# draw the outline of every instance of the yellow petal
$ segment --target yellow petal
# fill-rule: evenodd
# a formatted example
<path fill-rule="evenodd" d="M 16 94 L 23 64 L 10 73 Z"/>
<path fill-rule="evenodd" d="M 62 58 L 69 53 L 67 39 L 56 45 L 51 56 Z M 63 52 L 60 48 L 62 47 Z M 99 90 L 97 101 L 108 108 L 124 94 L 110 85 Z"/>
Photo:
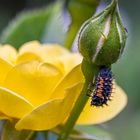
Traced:
<path fill-rule="evenodd" d="M 76 83 L 84 81 L 84 79 L 81 69 L 81 65 L 78 65 L 70 71 L 57 85 L 54 89 L 54 91 L 52 93 L 51 98 L 60 98 L 64 97 L 64 93 L 65 89 L 70 87 L 76 84 Z"/>
<path fill-rule="evenodd" d="M 8 116 L 18 118 L 24 117 L 22 116 L 24 115 L 33 109 L 33 107 L 26 99 L 11 91 L 2 87 L 0 87 L 0 112 L 1 112 L 7 115 Z"/>
<path fill-rule="evenodd" d="M 43 61 L 45 61 L 45 62 L 53 65 L 57 67 L 63 74 L 64 76 L 66 73 L 63 62 L 57 58 L 58 59 L 51 58 Z"/>
<path fill-rule="evenodd" d="M 74 68 L 74 67 L 82 62 L 82 56 L 80 54 L 76 53 L 69 53 L 71 54 L 62 55 L 61 57 L 57 58 L 63 63 L 64 67 L 65 73 L 67 73 Z"/>
<path fill-rule="evenodd" d="M 61 46 L 57 44 L 46 44 L 42 45 L 42 48 L 41 49 L 43 50 L 41 51 L 45 53 L 45 57 L 48 58 L 54 58 L 55 57 L 56 58 L 63 55 L 71 54 L 68 50 Z"/>
<path fill-rule="evenodd" d="M 12 69 L 12 65 L 3 59 L 0 58 L 0 85 L 2 85 L 9 71 Z"/>
<path fill-rule="evenodd" d="M 44 45 L 39 43 L 38 41 L 33 41 L 26 43 L 20 48 L 19 53 L 19 57 L 17 61 L 18 64 L 25 61 L 33 59 L 36 60 L 43 61 L 47 63 L 53 64 L 54 65 L 61 70 L 62 73 L 65 73 L 65 69 L 63 68 L 65 68 L 64 63 L 63 61 L 65 61 L 65 64 L 67 65 L 69 64 L 66 64 L 68 61 L 64 60 L 65 58 L 61 58 L 60 60 L 60 57 L 64 56 L 62 55 L 67 55 L 73 54 L 68 51 L 68 50 L 61 46 L 56 44 L 44 44 Z M 76 57 L 73 64 L 78 61 Z M 72 59 L 74 57 L 71 55 Z M 31 57 L 30 55 L 31 53 Z M 68 60 L 68 58 L 65 59 L 67 59 Z"/>
<path fill-rule="evenodd" d="M 31 41 L 31 42 L 26 43 L 20 48 L 19 52 L 20 56 L 24 55 L 26 53 L 31 53 L 37 56 L 40 56 L 41 60 L 54 65 L 59 68 L 62 72 L 66 73 L 70 71 L 72 68 L 81 63 L 82 59 L 81 55 L 80 55 L 77 53 L 70 53 L 68 50 L 61 46 L 56 44 L 43 44 L 45 45 L 38 43 L 40 42 L 35 41 Z M 30 58 L 32 56 L 26 56 Z M 24 57 L 25 58 L 24 60 L 28 59 Z"/>
<path fill-rule="evenodd" d="M 36 54 L 40 56 L 45 60 L 47 58 L 51 58 L 52 60 L 55 56 L 55 58 L 64 54 L 69 53 L 69 51 L 65 49 L 66 48 L 59 46 L 61 45 L 53 44 L 49 44 L 45 45 L 41 44 L 37 41 L 33 41 L 26 43 L 22 46 L 21 47 L 19 51 L 19 54 L 23 54 L 29 52 Z"/>
<path fill-rule="evenodd" d="M 123 110 L 123 109 L 126 105 L 127 101 L 127 97 L 123 90 L 119 87 L 120 86 L 115 85 L 115 93 L 112 93 L 112 100 L 108 102 L 108 106 L 100 107 L 94 107 L 90 106 L 90 104 L 91 100 L 89 100 L 80 116 L 77 122 L 77 124 L 97 124 L 102 123 L 109 120 L 113 118 Z"/>
<path fill-rule="evenodd" d="M 0 120 L 11 120 L 11 118 L 1 112 L 0 113 Z"/>
<path fill-rule="evenodd" d="M 58 81 L 61 79 L 62 75 L 60 71 L 54 66 L 50 64 L 38 62 L 39 61 L 30 61 L 32 62 L 23 63 L 16 66 L 9 72 L 7 76 L 5 81 L 4 86 L 5 87 L 19 94 L 31 102 L 35 106 L 40 104 L 46 101 L 50 96 L 52 90 Z"/>
<path fill-rule="evenodd" d="M 28 52 L 36 54 L 41 55 L 40 52 L 41 54 L 40 47 L 41 49 L 41 44 L 37 41 L 30 41 L 32 42 L 28 42 L 22 45 L 19 50 L 19 54 L 21 55 Z"/>
<path fill-rule="evenodd" d="M 57 64 L 59 61 L 59 65 L 61 62 L 61 68 L 63 63 L 63 69 L 64 73 L 66 73 L 73 69 L 74 67 L 82 62 L 82 56 L 78 53 L 71 53 L 63 47 L 55 44 L 54 45 L 48 44 L 46 45 L 42 45 L 44 46 L 40 49 L 44 50 L 42 51 L 45 52 L 45 58 L 44 56 L 45 62 L 46 62 L 54 64 L 56 64 L 56 66 L 60 66 Z"/>
<path fill-rule="evenodd" d="M 34 53 L 29 52 L 25 52 L 27 53 L 24 53 L 20 55 L 17 57 L 16 64 L 18 64 L 28 62 L 33 60 L 42 61 L 43 61 L 41 57 L 38 55 Z"/>
<path fill-rule="evenodd" d="M 40 130 L 45 130 L 53 128 L 64 121 L 64 120 L 70 112 L 74 102 L 77 97 L 79 93 L 79 89 L 81 89 L 82 83 L 78 83 L 80 84 L 77 84 L 66 91 L 66 96 L 63 98 L 51 100 L 52 101 L 46 102 L 46 103 L 39 106 L 34 110 L 30 113 L 26 115 L 20 120 L 19 121 L 16 125 L 16 129 L 20 130 L 23 129 Z"/>
<path fill-rule="evenodd" d="M 9 62 L 9 63 L 13 63 L 14 64 L 16 60 L 17 54 L 17 52 L 15 48 L 9 45 L 1 45 L 0 48 L 0 57 Z"/>

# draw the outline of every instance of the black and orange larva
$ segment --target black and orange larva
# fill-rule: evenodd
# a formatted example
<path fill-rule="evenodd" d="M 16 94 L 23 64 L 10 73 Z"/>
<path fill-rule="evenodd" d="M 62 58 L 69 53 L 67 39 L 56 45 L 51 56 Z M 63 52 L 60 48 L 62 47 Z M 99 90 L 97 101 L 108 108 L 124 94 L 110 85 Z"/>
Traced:
<path fill-rule="evenodd" d="M 92 99 L 91 101 L 91 105 L 94 106 L 103 106 L 104 104 L 107 105 L 107 101 L 110 100 L 111 94 L 112 94 L 113 82 L 113 76 L 111 71 L 110 68 L 104 67 L 102 67 L 99 72 L 96 79 L 95 80 L 95 88 L 92 94 L 91 99 Z"/>

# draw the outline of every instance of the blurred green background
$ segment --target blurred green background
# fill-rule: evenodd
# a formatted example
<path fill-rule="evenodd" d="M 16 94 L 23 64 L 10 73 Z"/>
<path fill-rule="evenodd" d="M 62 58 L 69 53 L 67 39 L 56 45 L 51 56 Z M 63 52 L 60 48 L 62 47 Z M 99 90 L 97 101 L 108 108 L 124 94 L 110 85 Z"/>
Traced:
<path fill-rule="evenodd" d="M 120 0 L 119 2 L 120 6 L 123 10 L 127 16 L 126 21 L 128 25 L 128 38 L 126 47 L 123 56 L 118 63 L 114 65 L 114 68 L 115 76 L 119 85 L 121 85 L 128 95 L 128 104 L 125 110 L 115 119 L 111 122 L 107 123 L 110 125 L 110 130 L 114 133 L 116 138 L 115 140 L 140 140 L 140 135 L 139 131 L 140 127 L 140 108 L 139 110 L 140 104 L 140 84 L 139 80 L 140 76 L 140 38 L 139 40 L 140 34 L 140 27 L 139 29 L 140 22 L 139 9 L 140 1 L 138 0 Z"/>
<path fill-rule="evenodd" d="M 139 110 L 140 104 L 140 84 L 139 80 L 140 76 L 140 38 L 139 40 L 140 34 L 140 27 L 139 29 L 140 21 L 139 9 L 140 1 L 138 0 L 120 0 L 119 2 L 120 8 L 124 18 L 125 18 L 125 22 L 128 32 L 128 38 L 126 47 L 123 55 L 117 63 L 113 65 L 113 70 L 117 83 L 125 90 L 128 95 L 128 104 L 124 111 L 118 116 L 112 120 L 102 125 L 103 127 L 113 134 L 114 138 L 114 140 L 140 140 L 140 135 L 139 131 L 140 127 L 140 108 Z M 8 25 L 9 21 L 15 17 L 19 12 L 31 9 L 34 9 L 46 6 L 51 2 L 54 0 L 20 0 L 22 1 L 16 0 L 0 0 L 0 32 Z"/>

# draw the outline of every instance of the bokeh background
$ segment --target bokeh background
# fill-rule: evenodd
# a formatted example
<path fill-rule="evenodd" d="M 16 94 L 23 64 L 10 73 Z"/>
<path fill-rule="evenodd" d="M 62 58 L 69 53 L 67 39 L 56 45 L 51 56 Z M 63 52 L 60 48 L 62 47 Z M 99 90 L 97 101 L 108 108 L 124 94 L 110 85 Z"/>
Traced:
<path fill-rule="evenodd" d="M 124 18 L 124 22 L 128 31 L 128 38 L 127 43 L 124 54 L 123 55 L 118 62 L 114 65 L 113 66 L 113 70 L 116 80 L 119 85 L 121 85 L 128 95 L 128 104 L 124 111 L 118 116 L 112 120 L 102 125 L 106 130 L 113 134 L 114 140 L 140 140 L 140 131 L 139 133 L 140 125 L 140 108 L 139 110 L 140 104 L 140 57 L 140 16 L 139 9 L 140 1 L 138 0 L 120 0 L 119 3 L 121 11 L 122 17 Z M 16 15 L 22 11 L 30 10 L 43 7 L 48 5 L 50 3 L 54 1 L 52 0 L 0 0 L 0 34 L 2 31 Z"/>

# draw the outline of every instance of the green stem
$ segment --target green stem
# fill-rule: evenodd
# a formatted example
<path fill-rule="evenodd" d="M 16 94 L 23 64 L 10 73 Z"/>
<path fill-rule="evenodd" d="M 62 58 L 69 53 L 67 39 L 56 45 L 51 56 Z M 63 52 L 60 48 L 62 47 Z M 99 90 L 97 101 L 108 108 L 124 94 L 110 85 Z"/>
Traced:
<path fill-rule="evenodd" d="M 64 46 L 68 49 L 71 50 L 73 44 L 77 33 L 80 27 L 79 26 L 81 25 L 77 25 L 71 24 L 66 38 Z"/>
<path fill-rule="evenodd" d="M 87 102 L 89 97 L 87 96 L 86 95 L 86 94 L 88 90 L 88 86 L 90 82 L 88 81 L 85 82 L 85 83 L 82 91 L 76 102 L 74 107 L 70 115 L 70 116 L 67 121 L 58 139 L 59 140 L 67 140 L 67 139 L 73 128 L 76 122 L 84 107 Z"/>
<path fill-rule="evenodd" d="M 69 0 L 68 5 L 68 10 L 70 14 L 71 18 L 71 23 L 69 28 L 68 33 L 65 40 L 64 46 L 68 49 L 70 50 L 71 49 L 77 34 L 82 24 L 90 18 L 91 18 L 91 17 L 95 12 L 97 7 L 100 2 L 100 0 L 85 0 L 87 1 L 79 0 Z M 78 13 L 77 11 L 78 9 Z"/>

